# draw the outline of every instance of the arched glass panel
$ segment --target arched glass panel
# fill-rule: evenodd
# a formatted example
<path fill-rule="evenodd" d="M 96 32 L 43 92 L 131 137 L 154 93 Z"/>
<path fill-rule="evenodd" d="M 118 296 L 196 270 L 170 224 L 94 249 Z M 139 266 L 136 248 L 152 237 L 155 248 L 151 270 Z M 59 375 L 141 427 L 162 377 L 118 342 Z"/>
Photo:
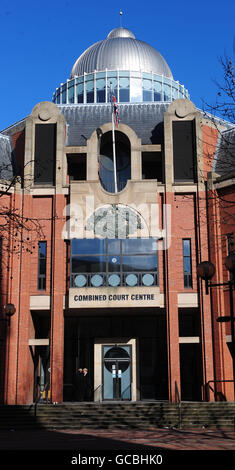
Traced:
<path fill-rule="evenodd" d="M 149 79 L 143 78 L 143 101 L 148 102 L 152 101 L 152 79 Z"/>
<path fill-rule="evenodd" d="M 118 102 L 133 102 L 170 101 L 179 98 L 189 98 L 188 92 L 182 85 L 168 78 L 155 74 L 145 72 L 127 71 L 105 71 L 91 73 L 69 80 L 60 86 L 53 95 L 53 100 L 56 104 L 77 103 L 102 103 L 111 102 L 111 84 L 112 90 Z"/>
<path fill-rule="evenodd" d="M 106 101 L 106 82 L 105 73 L 97 73 L 96 76 L 96 101 L 97 103 Z"/>
<path fill-rule="evenodd" d="M 74 80 L 70 80 L 72 81 L 68 82 L 68 102 L 70 103 L 74 103 Z"/>
<path fill-rule="evenodd" d="M 176 86 L 172 86 L 172 100 L 173 100 L 177 99 L 179 94 L 178 91 L 178 86 L 176 89 Z"/>
<path fill-rule="evenodd" d="M 178 97 L 183 98 L 185 97 L 185 91 L 184 87 L 180 85 L 180 91 L 179 95 L 181 95 Z"/>
<path fill-rule="evenodd" d="M 60 89 L 58 89 L 56 93 L 56 97 L 55 100 L 56 104 L 60 104 Z"/>
<path fill-rule="evenodd" d="M 135 78 L 131 77 L 130 82 L 130 101 L 133 102 L 141 102 L 142 100 L 142 80 L 138 78 Z"/>
<path fill-rule="evenodd" d="M 119 101 L 122 102 L 129 102 L 130 100 L 130 83 L 129 72 L 127 72 L 121 71 L 119 74 Z"/>
<path fill-rule="evenodd" d="M 116 160 L 116 164 L 117 186 L 119 192 L 126 186 L 127 180 L 131 178 L 131 168 L 130 147 L 130 143 L 128 138 L 121 132 L 115 130 L 115 140 Z M 99 173 L 100 181 L 104 189 L 109 192 L 115 193 L 114 178 L 113 151 L 112 134 L 111 130 L 103 135 L 101 140 L 100 155 L 100 162 Z"/>
<path fill-rule="evenodd" d="M 156 80 L 154 80 L 153 85 L 154 97 L 154 101 L 162 101 L 162 83 Z"/>
<path fill-rule="evenodd" d="M 164 83 L 164 101 L 171 101 L 171 89 L 170 85 Z"/>
<path fill-rule="evenodd" d="M 86 102 L 89 103 L 94 103 L 94 75 L 92 74 L 88 74 L 85 79 L 86 95 Z"/>
<path fill-rule="evenodd" d="M 115 72 L 108 72 L 107 79 L 107 101 L 110 102 L 111 102 L 111 98 L 110 91 L 111 93 L 111 88 L 112 86 L 112 90 L 116 98 L 118 98 L 117 91 L 117 73 Z"/>
<path fill-rule="evenodd" d="M 82 77 L 80 77 L 76 79 L 76 89 L 77 99 L 77 103 L 83 103 L 84 99 L 84 78 Z"/>
<path fill-rule="evenodd" d="M 66 100 L 67 96 L 66 98 L 67 88 L 67 84 L 64 84 L 62 87 L 62 104 L 66 104 L 67 98 Z"/>

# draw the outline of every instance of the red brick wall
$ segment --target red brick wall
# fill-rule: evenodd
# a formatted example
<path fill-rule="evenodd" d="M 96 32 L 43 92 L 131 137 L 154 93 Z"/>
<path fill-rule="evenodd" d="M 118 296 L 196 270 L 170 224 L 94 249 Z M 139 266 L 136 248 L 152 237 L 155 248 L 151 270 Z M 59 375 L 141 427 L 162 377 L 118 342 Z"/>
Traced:
<path fill-rule="evenodd" d="M 214 155 L 214 153 L 216 146 L 218 135 L 219 134 L 218 130 L 210 126 L 204 125 L 202 125 L 202 141 L 203 145 L 204 165 L 204 178 L 206 181 L 207 177 L 207 172 L 213 171 L 212 170 L 212 166 Z"/>

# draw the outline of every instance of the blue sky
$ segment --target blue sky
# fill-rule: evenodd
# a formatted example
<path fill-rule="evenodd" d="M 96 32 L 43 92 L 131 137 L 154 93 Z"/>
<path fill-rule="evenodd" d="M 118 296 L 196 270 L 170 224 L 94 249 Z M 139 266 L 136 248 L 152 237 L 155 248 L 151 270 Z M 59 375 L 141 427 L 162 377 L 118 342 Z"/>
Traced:
<path fill-rule="evenodd" d="M 175 80 L 179 80 L 190 91 L 191 100 L 202 109 L 202 99 L 213 104 L 216 98 L 216 87 L 212 80 L 221 80 L 221 69 L 217 58 L 225 53 L 232 56 L 235 31 L 234 23 L 235 13 L 235 4 L 233 0 L 220 1 L 202 0 L 191 2 L 185 0 L 161 2 L 150 0 L 139 2 L 132 0 L 117 2 L 91 0 L 87 2 L 64 0 L 41 0 L 37 2 L 26 0 L 17 1 L 1 0 L 0 21 L 1 56 L 1 76 L 0 80 L 1 98 L 0 131 L 30 114 L 35 104 L 41 101 L 51 100 L 56 87 L 69 77 L 73 64 L 85 49 L 94 43 L 105 38 L 111 30 L 120 25 L 119 10 L 123 11 L 122 24 L 133 32 L 137 39 L 144 40 L 160 52 L 168 63 Z"/>

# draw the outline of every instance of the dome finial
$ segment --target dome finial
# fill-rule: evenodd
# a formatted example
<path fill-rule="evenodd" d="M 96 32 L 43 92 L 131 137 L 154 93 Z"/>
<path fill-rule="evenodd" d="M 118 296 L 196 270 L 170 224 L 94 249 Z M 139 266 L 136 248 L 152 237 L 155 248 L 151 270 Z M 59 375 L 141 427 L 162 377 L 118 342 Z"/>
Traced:
<path fill-rule="evenodd" d="M 123 12 L 124 11 L 120 10 L 120 27 L 122 27 L 122 18 Z"/>

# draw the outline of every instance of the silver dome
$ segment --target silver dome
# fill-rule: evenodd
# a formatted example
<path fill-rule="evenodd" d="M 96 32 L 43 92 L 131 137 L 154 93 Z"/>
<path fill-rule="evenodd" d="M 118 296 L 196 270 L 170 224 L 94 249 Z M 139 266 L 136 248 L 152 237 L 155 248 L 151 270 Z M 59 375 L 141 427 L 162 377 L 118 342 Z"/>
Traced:
<path fill-rule="evenodd" d="M 171 71 L 166 62 L 159 52 L 145 42 L 136 39 L 132 32 L 125 28 L 120 27 L 111 31 L 106 39 L 98 42 L 88 48 L 77 60 L 72 68 L 71 77 L 83 75 L 85 73 L 90 73 L 95 71 L 93 70 L 103 71 L 107 68 L 109 70 L 126 70 L 151 72 L 173 79 Z"/>
<path fill-rule="evenodd" d="M 109 39 L 119 37 L 127 37 L 135 39 L 135 37 L 133 33 L 129 30 L 125 28 L 121 27 L 113 30 L 108 34 L 107 39 Z"/>

